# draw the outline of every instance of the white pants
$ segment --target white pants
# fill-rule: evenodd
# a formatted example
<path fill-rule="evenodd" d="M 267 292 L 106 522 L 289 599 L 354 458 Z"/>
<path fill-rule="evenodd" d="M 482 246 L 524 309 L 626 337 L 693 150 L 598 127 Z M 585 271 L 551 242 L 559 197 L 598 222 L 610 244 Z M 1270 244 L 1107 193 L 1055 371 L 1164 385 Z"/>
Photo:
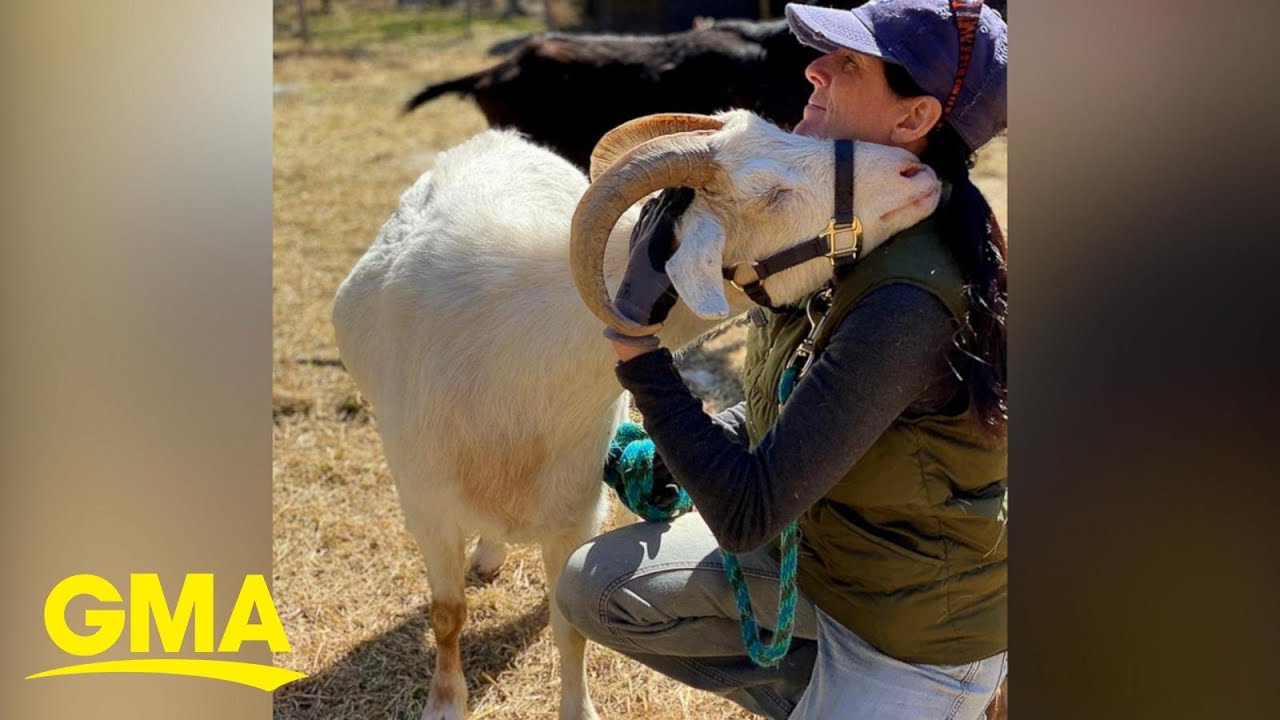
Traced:
<path fill-rule="evenodd" d="M 809 684 L 789 718 L 796 720 L 824 720 L 832 718 L 935 718 L 976 720 L 981 717 L 1007 672 L 1007 652 L 975 662 L 957 665 L 927 665 L 902 662 L 880 652 L 818 608 L 818 655 Z"/>

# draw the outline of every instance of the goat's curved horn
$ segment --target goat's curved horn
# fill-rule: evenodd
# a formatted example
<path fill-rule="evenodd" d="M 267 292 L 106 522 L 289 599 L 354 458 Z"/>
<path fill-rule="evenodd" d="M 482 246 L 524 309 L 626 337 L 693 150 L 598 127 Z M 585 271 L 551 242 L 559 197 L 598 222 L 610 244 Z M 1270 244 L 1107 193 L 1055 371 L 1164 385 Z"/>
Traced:
<path fill-rule="evenodd" d="M 604 283 L 603 268 L 606 244 L 617 221 L 632 204 L 655 190 L 683 186 L 698 188 L 710 182 L 718 172 L 706 134 L 686 132 L 653 139 L 631 149 L 589 186 L 579 203 L 572 220 L 570 247 L 571 270 L 575 284 L 585 304 L 599 319 L 619 333 L 629 336 L 644 336 L 656 332 L 661 325 L 642 325 L 632 321 L 616 310 Z"/>
<path fill-rule="evenodd" d="M 709 116 L 698 114 L 665 113 L 645 116 L 631 120 L 609 131 L 596 143 L 591 156 L 589 176 L 593 182 L 614 164 L 624 154 L 643 143 L 658 137 L 696 130 L 720 130 L 723 126 L 722 122 Z"/>

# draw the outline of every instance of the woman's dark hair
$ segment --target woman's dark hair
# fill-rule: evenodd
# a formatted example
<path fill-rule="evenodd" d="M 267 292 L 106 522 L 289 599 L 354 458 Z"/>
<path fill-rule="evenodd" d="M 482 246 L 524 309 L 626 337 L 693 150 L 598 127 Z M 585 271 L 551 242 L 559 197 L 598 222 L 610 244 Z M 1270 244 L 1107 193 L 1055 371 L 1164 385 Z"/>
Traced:
<path fill-rule="evenodd" d="M 968 391 L 970 402 L 987 433 L 995 438 L 1004 438 L 1007 430 L 1006 341 L 1007 289 L 1006 240 L 987 201 L 968 176 L 975 154 L 945 120 L 930 135 L 920 160 L 934 170 L 941 179 L 952 184 L 952 195 L 939 218 L 944 239 L 955 254 L 966 279 L 969 299 L 969 311 L 956 342 L 958 360 L 953 362 Z M 901 65 L 885 62 L 885 73 L 890 89 L 901 98 L 927 95 Z"/>

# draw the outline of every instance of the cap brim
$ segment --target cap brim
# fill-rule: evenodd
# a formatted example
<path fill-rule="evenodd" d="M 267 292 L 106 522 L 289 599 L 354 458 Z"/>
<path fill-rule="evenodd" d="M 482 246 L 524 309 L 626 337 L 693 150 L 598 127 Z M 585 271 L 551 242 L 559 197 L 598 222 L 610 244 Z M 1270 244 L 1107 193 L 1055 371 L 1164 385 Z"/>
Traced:
<path fill-rule="evenodd" d="M 786 19 L 791 30 L 803 44 L 826 53 L 844 49 L 892 61 L 882 50 L 868 27 L 853 11 L 791 3 L 785 6 Z"/>

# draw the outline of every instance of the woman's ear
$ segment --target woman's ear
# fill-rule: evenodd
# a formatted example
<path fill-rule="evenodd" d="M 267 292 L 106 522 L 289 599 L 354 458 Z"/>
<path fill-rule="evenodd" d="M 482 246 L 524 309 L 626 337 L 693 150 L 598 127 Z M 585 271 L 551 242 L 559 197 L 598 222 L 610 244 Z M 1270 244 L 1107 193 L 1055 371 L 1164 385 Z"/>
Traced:
<path fill-rule="evenodd" d="M 890 139 L 891 144 L 905 146 L 922 138 L 938 123 L 941 117 L 941 103 L 934 97 L 927 95 L 901 99 L 902 106 L 898 121 L 891 130 Z"/>

